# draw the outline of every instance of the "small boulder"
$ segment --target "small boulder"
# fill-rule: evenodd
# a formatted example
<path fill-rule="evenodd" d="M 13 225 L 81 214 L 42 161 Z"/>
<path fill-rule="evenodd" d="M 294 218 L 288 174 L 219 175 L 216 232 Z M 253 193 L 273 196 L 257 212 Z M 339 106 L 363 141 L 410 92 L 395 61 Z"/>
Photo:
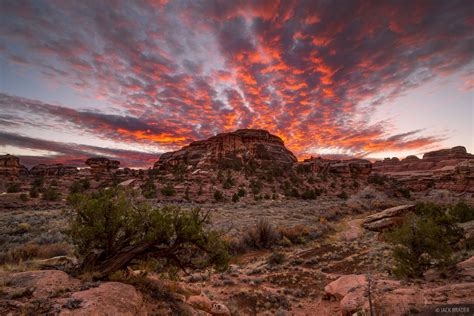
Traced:
<path fill-rule="evenodd" d="M 365 275 L 345 275 L 332 282 L 327 285 L 324 289 L 326 295 L 330 297 L 334 297 L 339 300 L 343 299 L 348 293 L 353 291 L 359 288 L 367 288 L 367 280 Z"/>

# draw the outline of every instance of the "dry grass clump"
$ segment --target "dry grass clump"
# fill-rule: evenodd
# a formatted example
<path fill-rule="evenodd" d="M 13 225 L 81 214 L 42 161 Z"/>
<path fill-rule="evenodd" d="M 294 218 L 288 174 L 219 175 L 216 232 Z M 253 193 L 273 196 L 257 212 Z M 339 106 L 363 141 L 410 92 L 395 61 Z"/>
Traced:
<path fill-rule="evenodd" d="M 242 241 L 248 248 L 253 249 L 270 249 L 277 244 L 281 237 L 271 224 L 265 219 L 260 219 L 257 223 L 253 228 L 249 229 L 246 235 L 244 235 Z"/>
<path fill-rule="evenodd" d="M 29 244 L 25 244 L 9 250 L 5 252 L 0 255 L 0 264 L 17 264 L 20 262 L 30 260 L 36 258 L 42 259 L 46 259 L 58 256 L 62 256 L 67 255 L 71 253 L 72 249 L 70 245 L 66 243 L 62 243 L 46 244 L 43 245 L 31 243 Z"/>

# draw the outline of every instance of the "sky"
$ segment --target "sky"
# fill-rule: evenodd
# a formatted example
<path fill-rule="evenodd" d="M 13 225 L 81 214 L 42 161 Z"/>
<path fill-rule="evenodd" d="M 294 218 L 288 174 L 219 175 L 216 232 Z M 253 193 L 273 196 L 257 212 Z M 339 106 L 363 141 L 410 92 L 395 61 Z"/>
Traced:
<path fill-rule="evenodd" d="M 120 160 L 124 167 L 149 167 L 165 152 L 178 149 L 192 141 L 241 128 L 261 128 L 281 137 L 299 159 L 315 156 L 344 158 L 355 157 L 373 159 L 414 154 L 461 145 L 474 153 L 474 5 L 471 0 L 363 1 L 352 0 L 330 1 L 260 1 L 138 0 L 134 1 L 0 0 L 0 154 L 8 153 L 19 156 L 23 164 L 58 163 L 81 165 L 90 156 L 104 156 Z"/>

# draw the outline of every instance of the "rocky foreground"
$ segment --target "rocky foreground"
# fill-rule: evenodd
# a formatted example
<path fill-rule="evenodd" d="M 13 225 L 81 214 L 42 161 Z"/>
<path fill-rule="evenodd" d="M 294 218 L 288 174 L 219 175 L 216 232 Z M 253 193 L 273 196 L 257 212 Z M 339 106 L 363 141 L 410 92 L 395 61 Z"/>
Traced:
<path fill-rule="evenodd" d="M 128 269 L 126 273 L 113 276 L 110 281 L 94 282 L 87 276 L 71 276 L 62 271 L 51 270 L 52 267 L 63 268 L 75 263 L 72 257 L 57 257 L 26 262 L 21 269 L 33 271 L 1 273 L 2 285 L 0 296 L 0 314 L 8 314 L 111 315 L 313 315 L 349 315 L 358 312 L 368 313 L 371 306 L 377 315 L 406 315 L 433 311 L 434 307 L 446 304 L 465 304 L 474 301 L 474 256 L 467 254 L 445 277 L 436 271 L 428 271 L 423 280 L 411 281 L 398 280 L 389 273 L 391 264 L 390 246 L 384 242 L 378 230 L 371 226 L 374 222 L 390 218 L 397 218 L 408 212 L 413 205 L 388 209 L 376 214 L 365 213 L 334 218 L 328 223 L 308 225 L 296 224 L 293 235 L 303 239 L 310 235 L 312 229 L 319 233 L 306 241 L 294 239 L 285 245 L 275 245 L 273 252 L 268 250 L 253 251 L 235 257 L 226 273 L 217 273 L 211 270 L 195 271 L 188 275 L 180 274 L 178 278 L 170 278 L 153 271 Z M 265 215 L 269 221 L 285 215 L 291 217 L 292 212 L 285 211 L 290 205 L 285 208 L 269 210 Z M 472 243 L 472 229 L 464 231 Z M 294 205 L 309 208 L 309 204 Z M 325 209 L 313 209 L 313 214 Z M 299 219 L 293 213 L 293 223 Z M 398 221 L 393 220 L 390 225 L 397 225 Z M 369 290 L 372 304 L 368 300 Z M 236 225 L 243 223 L 237 220 Z"/>

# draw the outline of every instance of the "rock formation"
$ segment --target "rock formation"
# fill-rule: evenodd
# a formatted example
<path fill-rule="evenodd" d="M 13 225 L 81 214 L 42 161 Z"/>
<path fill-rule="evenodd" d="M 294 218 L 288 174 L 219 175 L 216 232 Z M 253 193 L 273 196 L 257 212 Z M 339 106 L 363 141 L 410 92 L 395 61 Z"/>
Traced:
<path fill-rule="evenodd" d="M 296 156 L 284 146 L 284 142 L 277 136 L 271 134 L 265 130 L 253 129 L 241 129 L 234 132 L 218 134 L 206 140 L 192 142 L 191 144 L 177 151 L 165 153 L 160 157 L 159 161 L 155 163 L 154 168 L 160 169 L 164 169 L 171 166 L 181 165 L 192 166 L 199 168 L 208 168 L 218 165 L 239 168 L 250 162 L 252 162 L 262 165 L 269 163 L 292 166 L 297 161 Z"/>
<path fill-rule="evenodd" d="M 429 152 L 423 155 L 422 160 L 414 156 L 409 156 L 402 160 L 395 158 L 387 158 L 382 161 L 375 162 L 373 166 L 373 171 L 378 173 L 385 174 L 399 181 L 411 189 L 417 191 L 425 190 L 430 188 L 443 189 L 452 191 L 474 193 L 474 155 L 467 152 L 466 147 L 458 146 L 450 149 L 445 149 Z"/>
<path fill-rule="evenodd" d="M 85 161 L 85 164 L 89 166 L 90 167 L 93 174 L 108 173 L 119 168 L 120 162 L 116 160 L 111 160 L 107 158 L 103 157 L 93 157 L 95 158 L 90 158 Z"/>
<path fill-rule="evenodd" d="M 407 214 L 415 209 L 415 204 L 409 204 L 407 205 L 403 205 L 390 208 L 369 216 L 364 219 L 362 226 L 363 227 L 369 230 L 376 231 L 380 232 L 386 229 L 390 229 L 402 224 L 404 220 L 406 214 Z"/>
<path fill-rule="evenodd" d="M 372 165 L 370 161 L 362 159 L 338 160 L 332 160 L 324 159 L 319 157 L 315 158 L 307 159 L 303 162 L 299 164 L 309 171 L 313 173 L 326 174 L 332 174 L 343 177 L 367 176 L 371 173 Z"/>
<path fill-rule="evenodd" d="M 75 167 L 61 164 L 47 165 L 43 164 L 39 164 L 30 169 L 30 174 L 33 176 L 56 176 L 73 175 L 78 173 L 78 169 Z"/>
<path fill-rule="evenodd" d="M 18 157 L 12 155 L 6 154 L 8 155 L 4 155 L 0 156 L 0 175 L 5 176 L 13 176 L 24 175 L 28 174 L 28 169 L 24 166 L 20 164 L 20 161 Z"/>

